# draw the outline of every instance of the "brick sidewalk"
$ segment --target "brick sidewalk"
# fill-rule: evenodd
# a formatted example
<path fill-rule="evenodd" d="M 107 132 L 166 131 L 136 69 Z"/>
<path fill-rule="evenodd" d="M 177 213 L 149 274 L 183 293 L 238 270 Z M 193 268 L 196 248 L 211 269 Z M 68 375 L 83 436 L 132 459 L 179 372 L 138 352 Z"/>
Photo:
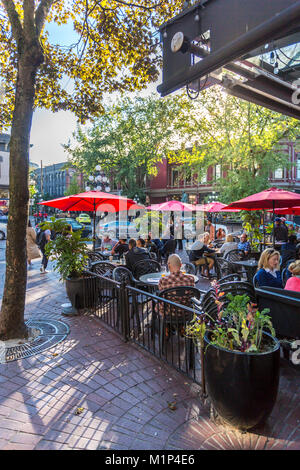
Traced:
<path fill-rule="evenodd" d="M 300 373 L 286 364 L 281 368 L 280 391 L 276 405 L 266 426 L 257 433 L 240 433 L 228 427 L 211 423 L 208 406 L 202 406 L 198 397 L 199 388 L 184 377 L 146 352 L 131 344 L 124 343 L 122 339 L 97 319 L 86 316 L 68 318 L 61 316 L 61 304 L 67 301 L 64 287 L 53 273 L 40 276 L 38 262 L 29 273 L 26 312 L 26 318 L 61 319 L 70 326 L 70 333 L 65 341 L 38 355 L 6 364 L 0 364 L 0 449 L 149 449 L 153 450 L 237 449 L 300 449 Z M 176 400 L 176 410 L 170 410 L 168 403 Z M 83 408 L 81 415 L 75 415 L 77 408 Z"/>

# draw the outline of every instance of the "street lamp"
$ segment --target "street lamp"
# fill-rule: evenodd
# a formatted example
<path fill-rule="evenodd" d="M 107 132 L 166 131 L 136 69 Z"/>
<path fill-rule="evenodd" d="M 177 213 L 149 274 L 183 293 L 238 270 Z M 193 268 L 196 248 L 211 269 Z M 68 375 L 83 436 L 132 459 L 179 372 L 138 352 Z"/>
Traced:
<path fill-rule="evenodd" d="M 88 176 L 88 184 L 86 187 L 86 191 L 94 190 L 101 191 L 110 192 L 111 188 L 110 189 L 109 181 L 105 174 L 100 165 L 95 166 L 95 172 L 92 174 Z"/>

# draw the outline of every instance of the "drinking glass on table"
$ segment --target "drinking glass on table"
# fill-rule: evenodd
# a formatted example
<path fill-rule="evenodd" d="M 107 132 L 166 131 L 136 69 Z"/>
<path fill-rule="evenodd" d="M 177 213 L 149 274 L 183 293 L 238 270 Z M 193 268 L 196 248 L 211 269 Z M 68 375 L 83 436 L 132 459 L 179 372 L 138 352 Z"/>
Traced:
<path fill-rule="evenodd" d="M 182 264 L 181 268 L 181 272 L 184 274 L 186 274 L 186 265 L 184 264 Z"/>
<path fill-rule="evenodd" d="M 167 272 L 167 270 L 166 266 L 162 266 L 161 269 L 161 277 L 165 277 Z"/>

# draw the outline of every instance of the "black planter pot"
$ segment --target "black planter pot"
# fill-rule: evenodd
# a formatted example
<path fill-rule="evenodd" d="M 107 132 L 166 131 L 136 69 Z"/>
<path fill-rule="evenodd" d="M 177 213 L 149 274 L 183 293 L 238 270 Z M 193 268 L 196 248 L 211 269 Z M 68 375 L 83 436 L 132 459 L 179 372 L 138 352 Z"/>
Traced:
<path fill-rule="evenodd" d="M 92 308 L 96 303 L 98 296 L 98 280 L 96 276 L 84 276 L 86 277 L 74 278 L 66 278 L 66 291 L 69 299 L 74 309 Z"/>
<path fill-rule="evenodd" d="M 213 406 L 222 419 L 232 426 L 242 430 L 250 429 L 264 422 L 270 414 L 275 403 L 278 391 L 279 377 L 280 345 L 277 339 L 267 333 L 263 333 L 274 341 L 274 347 L 270 351 L 263 353 L 245 353 L 227 350 L 209 343 L 209 337 L 205 336 L 204 372 L 207 390 Z"/>

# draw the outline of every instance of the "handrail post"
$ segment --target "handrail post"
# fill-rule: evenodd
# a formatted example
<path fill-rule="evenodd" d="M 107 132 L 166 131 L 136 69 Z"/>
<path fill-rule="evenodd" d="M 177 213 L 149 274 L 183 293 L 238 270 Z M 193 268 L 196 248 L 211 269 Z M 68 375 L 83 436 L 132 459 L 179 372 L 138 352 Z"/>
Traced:
<path fill-rule="evenodd" d="M 126 287 L 126 284 L 123 280 L 120 285 L 120 306 L 121 326 L 122 334 L 126 343 L 129 339 L 129 304 L 128 291 Z"/>

